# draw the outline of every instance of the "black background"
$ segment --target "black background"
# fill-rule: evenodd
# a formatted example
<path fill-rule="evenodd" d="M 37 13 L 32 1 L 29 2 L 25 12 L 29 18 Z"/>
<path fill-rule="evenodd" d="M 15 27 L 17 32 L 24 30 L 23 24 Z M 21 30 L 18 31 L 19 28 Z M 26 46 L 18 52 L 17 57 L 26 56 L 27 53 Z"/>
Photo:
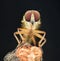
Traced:
<path fill-rule="evenodd" d="M 59 56 L 60 51 L 59 48 L 60 48 L 59 43 L 60 45 L 60 33 L 59 35 L 60 31 L 60 25 L 59 27 L 60 23 L 60 14 L 59 16 L 60 12 L 60 4 L 59 0 L 13 0 L 15 1 L 11 0 L 2 0 L 0 3 L 1 4 L 0 7 L 1 5 L 0 11 L 1 9 L 0 13 L 1 11 L 0 26 L 0 61 L 3 61 L 3 57 L 10 51 L 14 50 L 17 45 L 17 43 L 13 35 L 13 33 L 18 29 L 16 28 L 21 27 L 21 21 L 23 16 L 26 11 L 31 9 L 34 10 L 38 10 L 41 14 L 41 20 L 42 18 L 41 23 L 42 21 L 41 28 L 39 29 L 46 31 L 47 34 L 46 35 L 47 42 L 43 47 L 44 54 L 43 55 L 43 61 L 58 61 L 59 59 L 60 54 Z"/>

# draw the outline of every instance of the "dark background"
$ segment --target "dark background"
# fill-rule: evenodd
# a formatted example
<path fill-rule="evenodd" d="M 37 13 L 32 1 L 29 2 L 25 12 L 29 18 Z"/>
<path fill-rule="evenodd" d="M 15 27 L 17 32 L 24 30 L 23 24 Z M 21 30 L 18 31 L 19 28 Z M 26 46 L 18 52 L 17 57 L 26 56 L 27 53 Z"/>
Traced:
<path fill-rule="evenodd" d="M 59 47 L 60 43 L 60 33 L 59 35 L 60 31 L 60 25 L 59 27 L 60 23 L 60 14 L 59 16 L 60 12 L 60 4 L 59 0 L 13 0 L 15 1 L 11 0 L 1 0 L 0 5 L 1 3 L 0 7 L 1 5 L 0 10 L 1 10 L 0 13 L 1 11 L 0 26 L 0 61 L 3 61 L 3 57 L 10 51 L 14 50 L 16 48 L 17 44 L 17 43 L 13 35 L 13 33 L 18 29 L 16 28 L 21 27 L 21 21 L 23 16 L 26 11 L 31 9 L 34 10 L 32 9 L 37 10 L 41 13 L 41 20 L 42 18 L 41 23 L 42 21 L 41 28 L 39 29 L 46 31 L 47 34 L 46 35 L 47 42 L 43 47 L 44 54 L 43 57 L 43 61 L 59 61 L 59 58 L 60 54 L 59 56 L 60 52 L 60 48 L 59 50 L 60 46 Z"/>

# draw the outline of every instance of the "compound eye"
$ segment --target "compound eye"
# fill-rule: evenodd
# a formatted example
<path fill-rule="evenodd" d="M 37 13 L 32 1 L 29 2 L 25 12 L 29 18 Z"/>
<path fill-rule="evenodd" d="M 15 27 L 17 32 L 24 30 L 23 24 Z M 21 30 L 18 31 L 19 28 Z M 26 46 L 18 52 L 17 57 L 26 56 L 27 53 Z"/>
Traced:
<path fill-rule="evenodd" d="M 36 23 L 40 18 L 40 13 L 38 11 L 32 10 L 34 11 L 30 10 L 29 12 L 28 10 L 25 14 L 25 18 L 27 22 L 28 20 L 28 23 L 31 19 L 31 15 L 34 14 L 34 18 Z"/>
<path fill-rule="evenodd" d="M 40 18 L 40 13 L 37 11 L 33 11 L 36 23 Z"/>
<path fill-rule="evenodd" d="M 27 11 L 25 14 L 25 18 L 27 22 L 28 21 L 29 22 L 31 18 L 31 11 Z"/>

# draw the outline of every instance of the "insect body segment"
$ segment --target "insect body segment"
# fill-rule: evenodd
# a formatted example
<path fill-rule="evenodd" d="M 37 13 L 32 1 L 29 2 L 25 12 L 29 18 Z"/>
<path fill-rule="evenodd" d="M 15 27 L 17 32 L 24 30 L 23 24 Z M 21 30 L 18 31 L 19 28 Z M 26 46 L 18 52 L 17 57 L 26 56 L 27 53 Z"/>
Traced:
<path fill-rule="evenodd" d="M 39 30 L 38 29 L 41 23 L 40 18 L 40 13 L 38 11 L 34 10 L 28 10 L 23 17 L 22 24 L 22 28 L 18 28 L 17 30 L 18 31 L 14 33 L 14 35 L 18 43 L 19 46 L 20 43 L 29 42 L 31 42 L 32 41 L 35 46 L 36 44 L 35 36 L 36 37 L 38 37 L 40 39 L 38 43 L 38 46 L 41 47 L 46 43 L 46 39 L 45 38 L 46 32 Z M 18 34 L 21 38 L 22 42 L 21 42 L 17 36 Z"/>

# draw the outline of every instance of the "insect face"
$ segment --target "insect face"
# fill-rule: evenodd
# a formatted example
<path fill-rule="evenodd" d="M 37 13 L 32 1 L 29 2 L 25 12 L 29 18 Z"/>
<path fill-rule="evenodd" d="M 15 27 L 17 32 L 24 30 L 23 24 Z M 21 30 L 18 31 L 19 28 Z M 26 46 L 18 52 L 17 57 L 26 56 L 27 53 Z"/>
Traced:
<path fill-rule="evenodd" d="M 31 28 L 31 24 L 33 28 L 33 29 L 37 29 L 39 25 L 40 23 L 41 25 L 40 19 L 40 15 L 38 11 L 32 10 L 28 10 L 23 17 L 23 18 L 22 22 L 26 29 L 27 28 Z"/>

